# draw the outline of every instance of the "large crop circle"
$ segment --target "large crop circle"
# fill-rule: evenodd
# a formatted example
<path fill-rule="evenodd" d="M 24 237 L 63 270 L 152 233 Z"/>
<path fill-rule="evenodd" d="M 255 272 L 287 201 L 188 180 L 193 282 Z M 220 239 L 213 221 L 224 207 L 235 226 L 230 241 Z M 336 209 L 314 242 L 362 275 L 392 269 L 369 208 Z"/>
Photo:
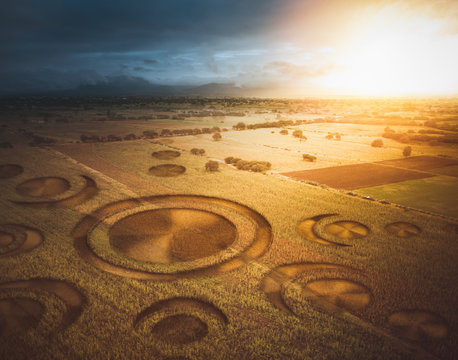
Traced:
<path fill-rule="evenodd" d="M 228 200 L 210 197 L 186 195 L 161 195 L 125 200 L 109 204 L 84 217 L 72 232 L 75 242 L 75 246 L 81 257 L 99 269 L 122 276 L 139 279 L 150 279 L 171 280 L 181 277 L 223 273 L 240 267 L 264 254 L 270 246 L 272 239 L 272 233 L 270 225 L 264 217 L 255 211 L 243 205 Z M 237 226 L 228 216 L 237 218 L 243 229 L 239 234 Z M 93 238 L 99 240 L 95 244 Z"/>
<path fill-rule="evenodd" d="M 181 261 L 189 261 L 213 255 L 225 249 L 234 242 L 236 235 L 236 228 L 230 221 L 219 215 L 205 211 L 193 209 L 172 209 L 150 210 L 133 214 L 121 219 L 111 227 L 109 234 L 111 245 L 117 250 L 125 255 L 141 261 L 164 263 L 171 263 Z"/>

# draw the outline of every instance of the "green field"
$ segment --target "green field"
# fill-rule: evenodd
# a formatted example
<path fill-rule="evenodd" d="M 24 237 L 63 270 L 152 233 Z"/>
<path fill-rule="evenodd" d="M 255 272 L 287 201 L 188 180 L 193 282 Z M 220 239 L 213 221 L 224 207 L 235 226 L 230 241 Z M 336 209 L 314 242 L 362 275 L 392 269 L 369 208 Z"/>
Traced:
<path fill-rule="evenodd" d="M 458 218 L 458 204 L 457 200 L 458 178 L 450 176 L 436 176 L 424 179 L 407 181 L 380 186 L 373 187 L 356 190 L 355 192 L 364 196 L 370 196 L 379 200 L 384 200 L 409 207 L 443 215 Z M 439 169 L 447 172 L 447 167 Z"/>

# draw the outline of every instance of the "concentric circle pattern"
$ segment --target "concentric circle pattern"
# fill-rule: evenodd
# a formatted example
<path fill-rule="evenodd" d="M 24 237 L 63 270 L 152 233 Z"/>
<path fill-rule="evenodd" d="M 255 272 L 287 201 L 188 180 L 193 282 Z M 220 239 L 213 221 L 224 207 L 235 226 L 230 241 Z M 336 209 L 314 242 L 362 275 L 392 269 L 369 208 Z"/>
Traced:
<path fill-rule="evenodd" d="M 41 245 L 44 240 L 42 233 L 38 230 L 24 225 L 18 224 L 6 224 L 2 225 L 6 231 L 0 231 L 0 248 L 3 252 L 0 252 L 0 258 L 23 254 L 32 250 L 36 248 Z M 20 235 L 25 239 L 21 242 L 17 243 L 13 246 L 9 247 L 8 246 L 13 243 L 16 237 L 15 235 Z"/>
<path fill-rule="evenodd" d="M 421 233 L 421 229 L 417 226 L 416 225 L 405 222 L 395 222 L 387 225 L 386 225 L 385 229 L 390 233 L 394 234 L 402 238 L 408 238 L 417 235 Z"/>
<path fill-rule="evenodd" d="M 28 330 L 35 327 L 39 322 L 42 316 L 44 309 L 40 303 L 34 300 L 26 298 L 7 298 L 5 299 L 0 299 L 0 336 L 8 336 L 26 332 Z"/>
<path fill-rule="evenodd" d="M 399 336 L 408 340 L 422 342 L 441 339 L 446 337 L 448 333 L 448 326 L 445 320 L 441 317 L 429 311 L 415 310 L 406 310 L 394 313 L 389 317 L 388 322 L 395 333 Z"/>
<path fill-rule="evenodd" d="M 11 178 L 20 175 L 24 170 L 22 166 L 14 164 L 1 164 L 0 167 L 0 179 Z"/>
<path fill-rule="evenodd" d="M 349 275 L 358 273 L 358 270 L 343 265 L 328 263 L 292 263 L 278 266 L 268 273 L 267 273 L 262 282 L 262 289 L 271 302 L 279 308 L 291 314 L 296 314 L 285 300 L 283 292 L 285 286 L 294 281 L 302 275 L 308 275 L 319 274 L 320 279 L 312 280 L 302 286 L 302 293 L 306 299 L 320 306 L 329 311 L 343 311 L 341 310 L 355 311 L 359 310 L 367 306 L 371 302 L 372 296 L 370 290 L 363 285 L 348 279 L 332 278 L 323 278 L 323 273 L 330 272 L 335 272 L 344 273 Z"/>
<path fill-rule="evenodd" d="M 137 317 L 134 323 L 135 330 L 148 336 L 151 336 L 152 340 L 177 346 L 179 348 L 184 345 L 200 341 L 217 328 L 223 327 L 228 324 L 228 320 L 225 314 L 221 310 L 211 303 L 197 298 L 178 297 L 161 300 L 155 303 L 142 311 Z"/>
<path fill-rule="evenodd" d="M 65 329 L 77 319 L 81 313 L 85 300 L 84 296 L 72 285 L 64 281 L 51 279 L 31 279 L 29 280 L 22 280 L 0 283 L 0 290 L 5 289 L 18 289 L 41 290 L 55 295 L 65 304 L 66 310 L 62 317 L 59 325 L 56 329 Z M 41 304 L 31 299 L 25 298 L 9 298 L 0 300 L 0 330 L 5 331 L 20 331 L 28 329 L 37 324 L 44 310 Z"/>
<path fill-rule="evenodd" d="M 42 177 L 28 180 L 18 185 L 16 188 L 17 193 L 23 196 L 44 197 L 51 197 L 62 193 L 66 191 L 70 188 L 70 183 L 65 179 L 58 177 Z"/>
<path fill-rule="evenodd" d="M 270 246 L 272 239 L 272 231 L 270 225 L 264 217 L 248 207 L 228 200 L 210 197 L 187 195 L 159 195 L 126 200 L 106 205 L 82 219 L 72 232 L 77 250 L 81 257 L 99 269 L 122 276 L 139 279 L 171 280 L 181 277 L 217 274 L 233 270 L 264 254 Z M 90 233 L 105 219 L 125 211 L 133 212 L 137 207 L 142 209 L 146 206 L 160 207 L 160 209 L 141 211 L 122 218 L 115 223 L 109 232 L 111 247 L 123 254 L 137 260 L 171 265 L 173 262 L 188 261 L 216 254 L 230 246 L 237 237 L 235 224 L 217 213 L 200 210 L 195 207 L 204 206 L 236 213 L 249 222 L 253 228 L 253 236 L 247 239 L 248 244 L 236 252 L 232 250 L 224 257 L 218 258 L 208 265 L 198 265 L 194 268 L 172 272 L 162 271 L 146 271 L 115 264 L 95 253 L 88 244 Z"/>
<path fill-rule="evenodd" d="M 154 176 L 161 177 L 173 177 L 178 176 L 182 174 L 187 170 L 184 166 L 172 164 L 164 164 L 160 165 L 154 166 L 149 169 L 149 173 Z"/>
<path fill-rule="evenodd" d="M 143 261 L 161 263 L 171 263 L 181 261 L 189 261 L 213 255 L 225 249 L 234 242 L 236 235 L 236 228 L 232 223 L 223 217 L 209 212 L 193 209 L 158 209 L 138 213 L 125 217 L 114 224 L 109 233 L 111 245 L 117 250 L 129 257 Z"/>
<path fill-rule="evenodd" d="M 361 238 L 367 236 L 369 232 L 368 228 L 362 224 L 354 221 L 338 221 L 325 226 L 325 231 L 329 234 L 333 235 L 341 239 L 350 239 Z"/>
<path fill-rule="evenodd" d="M 98 192 L 97 184 L 94 180 L 84 175 L 81 175 L 85 183 L 84 187 L 79 192 L 64 198 L 58 200 L 36 201 L 10 201 L 14 204 L 38 208 L 45 208 L 65 206 L 71 207 L 78 205 L 95 196 Z M 29 180 L 17 186 L 17 190 L 19 194 L 29 196 L 53 196 L 69 189 L 71 184 L 66 180 L 61 178 L 47 177 L 43 178 L 38 178 Z"/>
<path fill-rule="evenodd" d="M 161 160 L 170 160 L 178 157 L 182 154 L 180 152 L 171 150 L 165 150 L 161 151 L 153 152 L 152 155 L 154 157 Z"/>
<path fill-rule="evenodd" d="M 325 218 L 337 215 L 339 214 L 322 214 L 313 217 L 304 219 L 298 223 L 297 227 L 297 231 L 299 235 L 301 235 L 304 239 L 324 245 L 331 246 L 349 246 L 349 245 L 332 241 L 325 239 L 317 234 L 315 230 L 315 227 L 319 221 Z"/>

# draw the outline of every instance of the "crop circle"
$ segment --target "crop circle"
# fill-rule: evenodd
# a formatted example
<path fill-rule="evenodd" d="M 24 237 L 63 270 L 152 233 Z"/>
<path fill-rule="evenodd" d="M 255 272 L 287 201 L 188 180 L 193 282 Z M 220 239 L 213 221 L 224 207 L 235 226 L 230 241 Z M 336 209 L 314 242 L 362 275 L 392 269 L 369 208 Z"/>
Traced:
<path fill-rule="evenodd" d="M 371 292 L 364 286 L 355 282 L 345 279 L 321 279 L 319 280 L 311 281 L 305 285 L 305 290 L 307 290 L 314 294 L 312 298 L 314 302 L 327 308 L 332 307 L 342 308 L 347 310 L 354 311 L 361 310 L 369 304 L 371 300 Z"/>
<path fill-rule="evenodd" d="M 183 314 L 176 314 L 164 318 L 155 324 L 151 331 L 152 335 L 159 341 L 172 344 L 186 344 L 197 341 L 205 337 L 208 333 L 208 325 L 195 315 Z"/>
<path fill-rule="evenodd" d="M 180 156 L 181 154 L 180 152 L 172 150 L 162 150 L 164 151 L 160 151 L 154 152 L 153 151 L 152 156 L 160 160 L 171 160 Z"/>
<path fill-rule="evenodd" d="M 1 164 L 0 167 L 0 178 L 11 178 L 21 174 L 24 171 L 22 166 L 14 164 Z"/>
<path fill-rule="evenodd" d="M 18 185 L 16 188 L 17 193 L 24 196 L 29 196 L 38 197 L 47 196 L 45 197 L 54 196 L 60 194 L 66 191 L 70 188 L 70 183 L 65 179 L 58 177 L 42 177 L 28 180 Z"/>
<path fill-rule="evenodd" d="M 421 230 L 419 227 L 413 224 L 405 222 L 396 222 L 386 225 L 385 229 L 390 233 L 394 234 L 402 238 L 407 238 L 420 234 Z"/>
<path fill-rule="evenodd" d="M 272 239 L 271 226 L 263 216 L 246 206 L 224 199 L 192 195 L 158 195 L 124 200 L 108 204 L 83 218 L 72 231 L 75 247 L 81 257 L 99 269 L 121 276 L 138 279 L 173 280 L 182 277 L 188 277 L 222 273 L 236 269 L 263 255 L 269 249 Z M 92 232 L 101 235 L 93 237 L 105 241 L 110 241 L 109 245 L 100 245 L 90 242 Z M 116 220 L 106 237 L 103 233 L 108 221 Z M 238 237 L 239 222 L 244 232 Z M 240 219 L 232 222 L 231 218 Z M 110 249 L 115 251 L 111 256 Z"/>
<path fill-rule="evenodd" d="M 112 226 L 109 232 L 110 242 L 113 248 L 132 258 L 142 261 L 161 263 L 171 263 L 181 261 L 190 261 L 212 255 L 225 249 L 233 243 L 236 237 L 236 228 L 230 221 L 219 215 L 205 211 L 193 209 L 161 209 L 149 210 L 133 214 L 121 219 Z"/>
<path fill-rule="evenodd" d="M 388 319 L 388 323 L 396 334 L 401 337 L 413 341 L 418 341 L 422 342 L 432 340 L 438 340 L 446 337 L 448 333 L 448 327 L 446 321 L 441 317 L 429 311 L 415 310 L 404 310 L 392 314 Z"/>
<path fill-rule="evenodd" d="M 365 237 L 369 233 L 369 229 L 364 225 L 358 222 L 352 221 L 339 221 L 326 225 L 324 230 L 329 234 L 333 235 L 341 239 L 352 239 Z"/>
<path fill-rule="evenodd" d="M 7 298 L 5 299 L 0 299 L 0 336 L 8 336 L 20 333 L 23 333 L 32 328 L 36 327 L 42 316 L 45 308 L 37 301 L 26 298 Z"/>
<path fill-rule="evenodd" d="M 149 173 L 154 176 L 161 177 L 173 177 L 178 176 L 182 174 L 187 170 L 184 166 L 173 164 L 164 164 L 160 165 L 154 166 L 149 169 Z"/>

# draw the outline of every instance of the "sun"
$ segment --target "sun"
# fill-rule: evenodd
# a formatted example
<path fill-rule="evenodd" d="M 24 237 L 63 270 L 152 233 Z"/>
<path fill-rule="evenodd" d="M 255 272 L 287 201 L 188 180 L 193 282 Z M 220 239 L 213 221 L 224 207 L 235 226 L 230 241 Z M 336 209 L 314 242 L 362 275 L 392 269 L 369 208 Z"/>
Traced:
<path fill-rule="evenodd" d="M 294 79 L 306 88 L 312 84 L 317 88 L 332 95 L 379 96 L 429 96 L 454 95 L 458 94 L 458 30 L 451 14 L 438 13 L 433 6 L 421 6 L 414 3 L 388 2 L 383 4 L 369 1 L 352 6 L 331 0 L 332 7 L 321 5 L 314 8 L 297 6 L 294 12 L 288 13 L 288 22 L 284 19 L 280 24 L 282 29 L 288 29 L 285 40 L 303 50 L 302 57 L 293 53 L 288 55 L 288 60 L 305 68 L 327 68 L 325 72 L 312 76 Z"/>
<path fill-rule="evenodd" d="M 323 83 L 330 87 L 355 95 L 387 96 L 447 94 L 457 92 L 458 76 L 456 69 L 458 61 L 458 36 L 441 32 L 441 20 L 424 18 L 401 18 L 392 13 L 380 12 L 373 19 L 371 24 L 365 23 L 354 38 L 347 39 L 347 43 L 337 60 L 343 70 L 339 73 L 335 73 L 323 79 Z"/>

